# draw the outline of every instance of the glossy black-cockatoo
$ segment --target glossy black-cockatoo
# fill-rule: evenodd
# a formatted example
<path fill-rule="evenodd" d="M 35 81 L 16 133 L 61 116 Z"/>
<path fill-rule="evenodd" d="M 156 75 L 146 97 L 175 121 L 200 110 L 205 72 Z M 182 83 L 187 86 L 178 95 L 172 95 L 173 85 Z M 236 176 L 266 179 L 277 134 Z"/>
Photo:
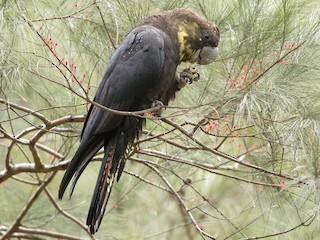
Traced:
<path fill-rule="evenodd" d="M 94 101 L 99 104 L 115 110 L 131 112 L 147 109 L 161 104 L 166 105 L 184 85 L 198 79 L 200 75 L 193 69 L 186 69 L 176 76 L 177 66 L 182 62 L 189 62 L 203 65 L 211 63 L 217 56 L 217 48 L 220 37 L 218 28 L 189 9 L 176 9 L 153 15 L 145 19 L 142 24 L 133 29 L 124 39 L 113 55 L 97 90 Z M 102 220 L 115 178 L 119 179 L 126 163 L 126 150 L 130 147 L 141 131 L 145 119 L 138 116 L 126 116 L 113 113 L 95 105 L 91 105 L 82 130 L 80 145 L 66 170 L 59 189 L 59 198 L 62 198 L 67 186 L 73 177 L 70 193 L 70 197 L 78 179 L 94 155 L 103 147 L 104 153 L 92 200 L 87 219 L 87 224 L 92 234 L 97 231 Z"/>

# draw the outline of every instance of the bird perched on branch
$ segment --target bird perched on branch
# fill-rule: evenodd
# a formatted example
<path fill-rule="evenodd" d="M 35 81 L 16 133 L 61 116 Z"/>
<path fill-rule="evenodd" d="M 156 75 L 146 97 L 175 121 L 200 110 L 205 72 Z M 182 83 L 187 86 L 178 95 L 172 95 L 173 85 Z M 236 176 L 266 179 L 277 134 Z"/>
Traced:
<path fill-rule="evenodd" d="M 211 63 L 217 56 L 217 48 L 220 37 L 218 28 L 189 9 L 176 9 L 155 14 L 147 18 L 127 35 L 120 46 L 116 50 L 111 59 L 94 98 L 94 102 L 115 110 L 132 112 L 146 109 L 156 106 L 167 105 L 170 100 L 174 99 L 175 93 L 188 83 L 199 80 L 199 75 L 194 67 L 183 70 L 177 77 L 176 73 L 177 67 L 181 62 L 197 63 L 203 65 Z M 103 147 L 104 154 L 87 218 L 87 224 L 92 234 L 96 232 L 100 226 L 111 191 L 114 180 L 118 181 L 123 171 L 126 161 L 126 150 L 130 147 L 141 131 L 145 119 L 138 116 L 119 114 L 102 108 L 94 104 L 90 108 L 85 121 L 81 135 L 81 142 L 62 179 L 59 190 L 59 199 L 62 198 L 67 186 L 73 177 L 70 190 L 70 197 L 80 176 L 96 153 Z"/>

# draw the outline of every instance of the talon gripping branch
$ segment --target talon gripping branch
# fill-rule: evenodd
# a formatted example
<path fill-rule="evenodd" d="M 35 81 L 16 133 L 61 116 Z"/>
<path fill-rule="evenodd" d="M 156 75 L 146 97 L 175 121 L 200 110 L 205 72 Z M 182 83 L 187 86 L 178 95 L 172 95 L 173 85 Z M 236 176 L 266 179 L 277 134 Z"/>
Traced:
<path fill-rule="evenodd" d="M 188 62 L 202 64 L 209 64 L 216 58 L 218 45 L 220 36 L 218 28 L 192 11 L 185 9 L 176 9 L 170 11 L 162 12 L 149 17 L 140 25 L 133 29 L 125 38 L 120 46 L 115 52 L 112 57 L 95 95 L 94 101 L 109 108 L 122 111 L 136 111 L 150 108 L 154 102 L 159 101 L 166 105 L 175 97 L 175 93 L 188 82 L 193 82 L 193 71 L 184 71 L 183 77 L 176 75 L 177 66 L 182 62 Z M 70 192 L 70 197 L 78 179 L 94 155 L 103 147 L 104 155 L 96 184 L 87 219 L 87 223 L 93 235 L 98 230 L 109 198 L 114 180 L 119 179 L 124 168 L 126 160 L 125 152 L 141 131 L 145 119 L 137 117 L 117 115 L 91 104 L 81 135 L 81 142 L 63 177 L 59 190 L 59 198 L 62 198 L 68 184 L 73 177 Z M 185 80 L 190 74 L 189 80 Z"/>

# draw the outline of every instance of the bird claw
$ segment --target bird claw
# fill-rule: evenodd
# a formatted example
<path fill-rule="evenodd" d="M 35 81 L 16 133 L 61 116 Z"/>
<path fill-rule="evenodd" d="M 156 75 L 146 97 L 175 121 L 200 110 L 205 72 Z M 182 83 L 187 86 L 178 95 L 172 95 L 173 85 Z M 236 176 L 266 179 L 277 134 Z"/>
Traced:
<path fill-rule="evenodd" d="M 159 110 L 153 111 L 152 114 L 156 116 L 160 116 L 163 111 L 165 105 L 160 101 L 158 100 L 154 100 L 151 105 L 151 108 L 159 107 Z"/>
<path fill-rule="evenodd" d="M 191 67 L 183 70 L 180 74 L 179 88 L 181 89 L 183 87 L 188 83 L 191 84 L 194 82 L 199 80 L 200 78 L 200 76 L 196 68 L 195 67 Z"/>

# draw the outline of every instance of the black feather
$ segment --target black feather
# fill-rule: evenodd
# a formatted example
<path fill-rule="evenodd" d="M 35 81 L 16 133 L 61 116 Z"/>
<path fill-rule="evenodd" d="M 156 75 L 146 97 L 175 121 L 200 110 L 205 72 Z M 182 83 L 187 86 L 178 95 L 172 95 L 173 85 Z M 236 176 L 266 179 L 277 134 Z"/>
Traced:
<path fill-rule="evenodd" d="M 115 153 L 117 148 L 117 152 L 126 150 L 124 149 L 119 150 L 118 142 L 119 138 L 119 133 L 115 133 L 107 142 L 104 149 L 105 153 L 97 180 L 96 185 L 92 199 L 87 219 L 87 224 L 90 228 L 90 232 L 93 234 L 97 231 L 101 223 L 105 210 L 112 188 L 115 176 L 116 170 L 116 165 L 119 160 L 117 155 Z"/>
<path fill-rule="evenodd" d="M 113 55 L 97 90 L 94 101 L 111 109 L 130 112 L 150 108 L 155 99 L 166 105 L 175 96 L 175 92 L 179 90 L 176 75 L 177 66 L 183 61 L 190 61 L 192 53 L 205 46 L 217 46 L 219 39 L 218 30 L 207 21 L 194 13 L 186 9 L 179 9 L 165 12 L 147 18 L 142 25 L 138 26 L 129 33 Z M 134 140 L 138 137 L 145 122 L 144 118 L 114 114 L 92 104 L 87 115 L 81 135 L 81 143 L 70 163 L 61 182 L 59 190 L 59 198 L 62 198 L 68 185 L 73 178 L 70 190 L 70 197 L 79 178 L 95 154 L 104 146 L 104 154 L 87 218 L 87 224 L 92 234 L 98 230 L 102 220 L 115 178 L 120 179 L 126 162 L 126 153 L 132 145 Z M 196 26 L 210 34 L 210 39 L 201 42 L 202 36 L 198 36 Z M 189 26 L 192 30 L 186 39 L 177 38 L 181 26 L 185 32 Z"/>
<path fill-rule="evenodd" d="M 62 180 L 59 191 L 59 198 L 61 199 L 73 176 L 73 180 L 70 189 L 70 197 L 78 180 L 84 170 L 87 166 L 94 155 L 104 146 L 104 154 L 91 203 L 88 215 L 87 222 L 92 233 L 96 232 L 101 222 L 112 188 L 115 177 L 118 181 L 126 164 L 125 154 L 126 150 L 138 136 L 145 121 L 143 118 L 128 116 L 117 115 L 104 110 L 92 105 L 89 110 L 81 135 L 81 142 L 79 147 L 70 163 Z M 146 95 L 146 92 L 154 87 L 161 76 L 164 61 L 163 40 L 161 36 L 156 30 L 151 27 L 144 27 L 132 32 L 127 36 L 123 43 L 117 50 L 111 60 L 107 70 L 100 84 L 94 99 L 97 102 L 112 109 L 130 111 L 141 110 L 150 107 L 153 99 Z M 138 66 L 137 62 L 143 63 Z"/>

